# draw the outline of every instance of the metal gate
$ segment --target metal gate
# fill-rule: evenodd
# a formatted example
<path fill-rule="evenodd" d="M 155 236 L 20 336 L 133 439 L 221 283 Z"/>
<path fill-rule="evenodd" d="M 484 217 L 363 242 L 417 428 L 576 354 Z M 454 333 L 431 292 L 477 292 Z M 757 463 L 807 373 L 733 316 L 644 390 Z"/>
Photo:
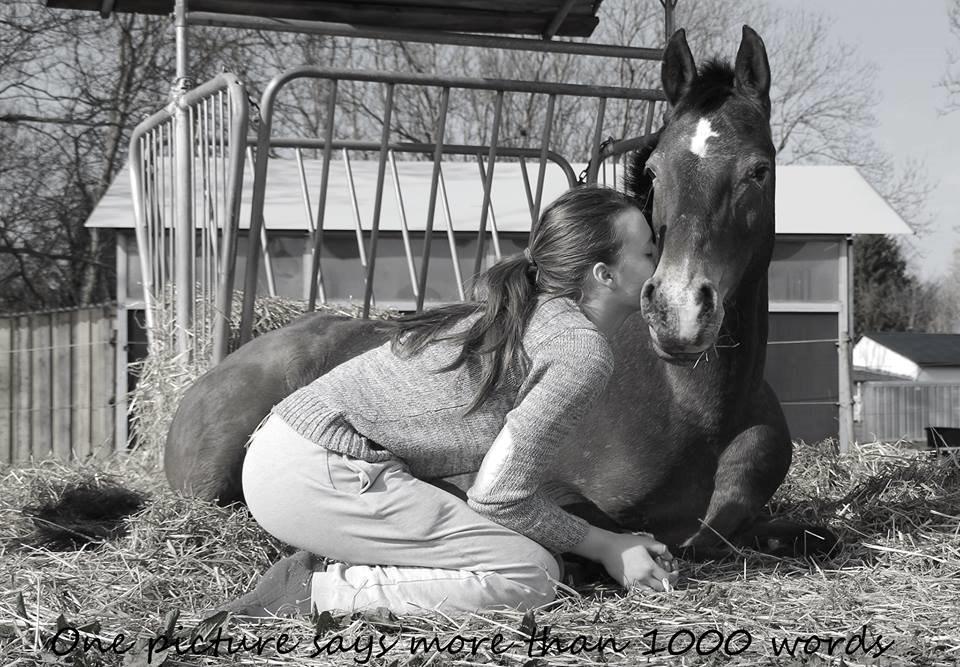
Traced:
<path fill-rule="evenodd" d="M 208 359 L 214 364 L 226 355 L 228 338 L 249 104 L 243 84 L 232 74 L 222 74 L 196 88 L 177 96 L 168 107 L 148 118 L 134 130 L 130 144 L 130 162 L 137 238 L 146 306 L 147 329 L 151 351 L 163 342 L 156 335 L 162 330 L 176 341 L 176 350 L 188 359 Z"/>
<path fill-rule="evenodd" d="M 477 160 L 483 188 L 482 214 L 471 231 L 477 234 L 477 249 L 472 271 L 479 274 L 489 231 L 495 233 L 490 216 L 491 186 L 498 159 L 521 160 L 532 226 L 541 212 L 545 171 L 549 161 L 561 167 L 572 185 L 576 182 L 568 161 L 553 149 L 552 135 L 557 108 L 571 98 L 595 103 L 591 133 L 590 168 L 583 178 L 594 183 L 602 160 L 634 147 L 636 142 L 604 143 L 604 123 L 608 100 L 643 102 L 643 127 L 648 135 L 654 120 L 656 102 L 665 98 L 660 90 L 508 80 L 462 78 L 304 67 L 289 70 L 272 79 L 260 102 L 261 118 L 256 143 L 251 216 L 240 337 L 241 343 L 250 339 L 260 259 L 263 255 L 264 203 L 266 195 L 270 149 L 280 146 L 321 150 L 323 162 L 316 215 L 311 217 L 311 253 L 309 311 L 315 308 L 318 296 L 323 300 L 320 252 L 324 237 L 324 220 L 332 158 L 342 151 L 348 163 L 350 150 L 378 154 L 378 175 L 369 238 L 360 254 L 365 270 L 363 316 L 368 317 L 373 294 L 380 220 L 388 167 L 396 153 L 416 153 L 429 156 L 433 164 L 424 233 L 424 247 L 418 268 L 408 246 L 406 258 L 418 310 L 423 308 L 433 232 L 442 180 L 442 159 L 454 155 Z M 322 82 L 326 89 L 326 107 L 322 138 L 297 138 L 272 136 L 279 94 L 291 82 L 305 79 Z M 352 84 L 372 84 L 380 87 L 383 104 L 379 135 L 368 140 L 343 140 L 335 138 L 339 91 Z M 478 91 L 493 96 L 493 118 L 488 142 L 481 146 L 445 143 L 448 114 L 452 96 Z M 439 104 L 432 125 L 433 142 L 398 142 L 391 135 L 391 121 L 400 88 L 407 93 L 426 90 L 439 91 Z M 519 146 L 502 146 L 500 136 L 505 100 L 512 95 L 534 95 L 543 100 L 542 126 L 529 132 L 530 144 Z M 526 161 L 537 161 L 536 174 L 527 174 Z M 458 268 L 452 279 L 463 282 Z M 366 243 L 360 234 L 357 243 Z"/>

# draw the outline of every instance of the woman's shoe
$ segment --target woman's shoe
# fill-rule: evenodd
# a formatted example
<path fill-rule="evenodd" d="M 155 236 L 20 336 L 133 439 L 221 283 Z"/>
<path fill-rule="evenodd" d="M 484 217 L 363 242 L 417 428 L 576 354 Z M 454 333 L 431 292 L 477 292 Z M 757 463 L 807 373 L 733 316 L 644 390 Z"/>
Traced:
<path fill-rule="evenodd" d="M 324 567 L 320 559 L 305 551 L 298 551 L 296 554 L 283 558 L 269 568 L 263 575 L 254 590 L 227 604 L 222 609 L 236 616 L 259 618 L 287 616 L 307 615 L 311 613 L 311 578 L 314 572 L 322 572 Z"/>

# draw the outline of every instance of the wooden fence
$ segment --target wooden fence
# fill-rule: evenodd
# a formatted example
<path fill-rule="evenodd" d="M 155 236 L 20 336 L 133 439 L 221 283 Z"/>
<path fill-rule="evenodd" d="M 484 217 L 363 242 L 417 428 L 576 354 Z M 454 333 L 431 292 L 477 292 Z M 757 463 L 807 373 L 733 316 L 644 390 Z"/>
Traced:
<path fill-rule="evenodd" d="M 857 395 L 859 399 L 857 431 L 859 442 L 881 441 L 890 442 L 905 440 L 919 442 L 927 440 L 923 429 L 928 426 L 939 427 L 960 427 L 960 383 L 936 383 L 880 381 L 860 383 Z"/>
<path fill-rule="evenodd" d="M 114 446 L 116 358 L 114 336 L 115 308 L 106 305 L 64 311 L 0 316 L 0 463 L 13 463 L 52 457 L 64 460 L 80 460 L 94 454 L 110 452 Z"/>

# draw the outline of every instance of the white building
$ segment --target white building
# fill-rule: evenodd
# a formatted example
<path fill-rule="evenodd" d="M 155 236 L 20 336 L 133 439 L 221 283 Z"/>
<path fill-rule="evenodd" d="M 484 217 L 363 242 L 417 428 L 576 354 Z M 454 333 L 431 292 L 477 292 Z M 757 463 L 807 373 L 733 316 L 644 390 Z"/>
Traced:
<path fill-rule="evenodd" d="M 960 334 L 946 334 L 901 332 L 865 333 L 853 348 L 853 364 L 856 369 L 889 376 L 891 380 L 896 379 L 910 380 L 919 382 L 960 383 Z"/>

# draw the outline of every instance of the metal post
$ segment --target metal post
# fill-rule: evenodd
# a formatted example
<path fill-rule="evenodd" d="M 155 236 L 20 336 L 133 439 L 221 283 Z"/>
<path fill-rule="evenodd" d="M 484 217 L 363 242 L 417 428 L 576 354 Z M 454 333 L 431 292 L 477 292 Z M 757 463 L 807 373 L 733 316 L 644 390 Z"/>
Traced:
<path fill-rule="evenodd" d="M 852 237 L 845 237 L 839 252 L 839 297 L 840 309 L 838 313 L 838 371 L 839 381 L 838 392 L 839 408 L 838 412 L 839 424 L 838 439 L 841 454 L 849 452 L 854 441 L 853 424 L 853 400 L 851 370 L 851 338 L 852 332 L 853 266 Z"/>
<path fill-rule="evenodd" d="M 330 83 L 330 89 L 327 101 L 327 113 L 323 149 L 323 162 L 318 206 L 316 220 L 316 228 L 313 238 L 313 247 L 310 274 L 310 290 L 308 302 L 308 311 L 312 312 L 316 306 L 316 301 L 319 285 L 321 255 L 326 202 L 328 191 L 330 164 L 331 162 L 334 131 L 334 125 L 338 88 L 338 81 L 334 78 Z M 322 301 L 326 304 L 326 295 L 321 294 Z"/>
<path fill-rule="evenodd" d="M 587 183 L 592 184 L 596 184 L 598 180 L 598 174 L 601 164 L 601 157 L 600 152 L 602 141 L 602 135 L 606 104 L 606 98 L 601 97 L 598 102 L 598 106 L 593 144 L 587 177 Z"/>
<path fill-rule="evenodd" d="M 664 8 L 664 21 L 665 43 L 669 41 L 670 38 L 676 30 L 675 23 L 675 10 L 678 0 L 660 0 L 662 5 Z"/>
<path fill-rule="evenodd" d="M 392 170 L 395 193 L 401 225 L 401 235 L 413 294 L 415 299 L 418 293 L 418 286 L 416 274 L 416 269 L 411 246 L 408 225 L 397 166 L 394 151 L 390 150 L 388 154 Z"/>
<path fill-rule="evenodd" d="M 364 320 L 368 318 L 373 295 L 373 285 L 379 235 L 379 231 L 387 157 L 389 149 L 390 126 L 394 102 L 395 87 L 394 83 L 387 83 L 386 88 L 386 94 L 380 150 L 378 164 L 377 181 L 371 233 L 371 243 L 365 283 L 363 309 L 362 316 Z"/>
<path fill-rule="evenodd" d="M 443 204 L 443 208 L 447 229 L 448 244 L 451 256 L 455 279 L 457 286 L 459 299 L 464 302 L 466 298 L 464 288 L 464 284 L 459 261 L 459 257 L 456 245 L 455 233 L 453 227 L 453 219 L 451 211 L 442 170 L 442 168 L 439 175 L 440 194 Z"/>
<path fill-rule="evenodd" d="M 177 77 L 172 93 L 176 108 L 174 119 L 176 180 L 175 191 L 176 206 L 175 211 L 176 244 L 175 259 L 175 287 L 176 349 L 185 363 L 189 343 L 188 336 L 191 326 L 193 303 L 193 243 L 194 239 L 192 213 L 192 147 L 189 109 L 179 103 L 182 95 L 188 90 L 188 52 L 186 14 L 188 0 L 175 0 L 176 73 Z"/>
<path fill-rule="evenodd" d="M 491 204 L 491 192 L 497 156 L 497 146 L 499 138 L 499 132 L 502 116 L 504 97 L 504 91 L 501 90 L 497 92 L 491 137 L 487 163 L 488 168 L 486 174 L 483 174 L 484 193 L 480 224 L 478 234 L 478 244 L 474 267 L 474 277 L 480 273 L 485 249 L 485 240 L 487 219 Z M 481 162 L 481 174 L 483 171 L 483 163 L 482 156 L 478 155 Z"/>
<path fill-rule="evenodd" d="M 532 225 L 539 219 L 541 209 L 543 189 L 545 184 L 547 155 L 550 143 L 556 100 L 556 94 L 551 94 L 548 98 L 548 102 L 545 116 L 544 127 L 541 144 L 538 178 L 534 206 Z"/>
<path fill-rule="evenodd" d="M 420 266 L 419 289 L 417 296 L 416 313 L 423 311 L 429 265 L 431 241 L 436 207 L 441 159 L 443 154 L 443 145 L 450 92 L 449 86 L 442 89 L 441 102 L 435 129 L 436 143 L 433 158 L 433 166 L 426 224 L 424 238 L 423 258 Z"/>

